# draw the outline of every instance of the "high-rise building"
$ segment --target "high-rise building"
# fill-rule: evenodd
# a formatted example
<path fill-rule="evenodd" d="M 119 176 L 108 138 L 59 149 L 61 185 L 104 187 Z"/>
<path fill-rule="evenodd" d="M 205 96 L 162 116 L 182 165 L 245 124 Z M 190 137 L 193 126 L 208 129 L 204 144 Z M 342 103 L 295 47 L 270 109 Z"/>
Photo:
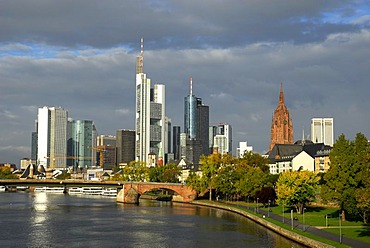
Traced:
<path fill-rule="evenodd" d="M 282 88 L 282 83 L 280 87 L 279 103 L 277 107 L 274 112 L 272 119 L 271 132 L 271 137 L 269 151 L 271 151 L 275 144 L 294 144 L 293 127 L 292 119 L 286 106 L 285 106 L 283 89 Z"/>
<path fill-rule="evenodd" d="M 37 160 L 38 164 L 42 165 L 46 168 L 56 169 L 57 168 L 66 168 L 67 146 L 67 121 L 68 115 L 67 111 L 60 107 L 45 107 L 38 109 L 37 130 Z"/>
<path fill-rule="evenodd" d="M 324 144 L 329 146 L 333 146 L 334 142 L 334 127 L 333 129 L 334 122 L 333 118 L 312 118 L 311 121 L 311 138 L 312 142 L 317 143 L 324 143 Z"/>
<path fill-rule="evenodd" d="M 38 136 L 37 132 L 32 132 L 31 145 L 31 161 L 34 165 L 36 163 L 37 159 L 37 148 Z"/>
<path fill-rule="evenodd" d="M 214 125 L 209 127 L 209 136 L 210 134 L 209 140 L 211 141 L 212 139 L 212 145 L 211 149 L 213 150 L 213 148 L 217 147 L 218 154 L 219 153 L 224 154 L 228 153 L 232 154 L 232 129 L 231 125 L 224 123 L 220 123 L 216 125 Z"/>
<path fill-rule="evenodd" d="M 172 148 L 172 152 L 174 155 L 174 160 L 178 161 L 181 157 L 180 156 L 180 132 L 181 134 L 180 126 L 174 126 L 173 129 L 173 136 L 172 141 L 173 143 Z"/>
<path fill-rule="evenodd" d="M 116 140 L 117 160 L 117 165 L 124 164 L 129 164 L 130 162 L 135 160 L 135 131 L 131 130 L 117 130 L 116 133 Z"/>
<path fill-rule="evenodd" d="M 116 167 L 116 136 L 108 135 L 101 135 L 97 136 L 97 146 L 93 149 L 96 151 L 97 157 L 97 166 L 98 166 L 104 169 L 112 169 L 115 165 Z"/>
<path fill-rule="evenodd" d="M 115 147 L 116 145 L 116 136 L 110 135 L 101 135 L 97 136 L 97 141 L 96 145 L 99 146 L 111 146 Z"/>
<path fill-rule="evenodd" d="M 96 134 L 94 125 L 93 121 L 89 120 L 73 120 L 72 123 L 71 138 L 72 142 L 72 156 L 71 156 L 75 170 L 78 168 L 90 168 L 96 165 L 96 153 L 94 150 L 96 142 Z"/>
<path fill-rule="evenodd" d="M 188 148 L 187 151 L 196 151 L 194 155 L 186 154 L 186 160 L 190 163 L 197 165 L 199 162 L 199 157 L 197 154 L 200 150 L 200 154 L 209 155 L 209 107 L 202 103 L 202 99 L 197 97 L 193 95 L 192 84 L 192 80 L 190 77 L 190 94 L 184 98 L 184 131 L 187 135 L 187 144 L 191 144 L 189 145 L 198 147 Z"/>
<path fill-rule="evenodd" d="M 245 152 L 249 152 L 253 151 L 253 147 L 247 145 L 247 141 L 243 142 L 239 142 L 239 147 L 237 149 L 237 158 L 242 158 Z"/>
<path fill-rule="evenodd" d="M 154 154 L 157 159 L 164 158 L 165 122 L 165 86 L 161 84 L 156 84 L 152 90 L 150 80 L 143 71 L 143 39 L 141 39 L 141 51 L 136 60 L 136 115 L 135 130 L 136 134 L 135 145 L 135 157 L 136 161 L 140 161 L 147 163 L 149 154 L 151 155 L 151 160 Z"/>

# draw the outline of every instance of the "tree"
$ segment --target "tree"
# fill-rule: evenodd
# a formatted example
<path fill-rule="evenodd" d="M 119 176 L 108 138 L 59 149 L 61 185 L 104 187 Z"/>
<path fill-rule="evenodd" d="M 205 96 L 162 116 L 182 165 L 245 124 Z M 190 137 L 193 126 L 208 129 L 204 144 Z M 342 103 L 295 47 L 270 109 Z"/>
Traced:
<path fill-rule="evenodd" d="M 361 188 L 356 190 L 356 195 L 355 195 L 357 203 L 356 206 L 358 210 L 360 217 L 362 217 L 363 223 L 367 225 L 370 211 L 370 189 L 369 187 L 367 188 Z"/>
<path fill-rule="evenodd" d="M 124 166 L 123 170 L 123 174 L 122 177 L 124 181 L 131 181 L 140 182 L 144 182 L 149 180 L 149 175 L 148 168 L 144 162 L 137 161 L 133 161 L 128 164 L 129 165 Z"/>
<path fill-rule="evenodd" d="M 366 197 L 360 197 L 358 192 L 369 190 L 369 183 L 366 183 L 370 175 L 369 159 L 370 150 L 367 139 L 363 134 L 358 133 L 354 141 L 351 142 L 342 134 L 338 139 L 329 155 L 330 161 L 330 168 L 324 177 L 326 184 L 322 186 L 322 198 L 326 201 L 331 201 L 336 203 L 340 206 L 343 222 L 345 219 L 345 212 L 353 215 L 358 214 L 363 217 L 367 215 L 367 210 L 364 212 L 366 208 Z"/>
<path fill-rule="evenodd" d="M 318 184 L 320 179 L 314 172 L 306 171 L 287 171 L 280 174 L 279 178 L 276 185 L 277 189 L 277 195 L 278 199 L 276 203 L 293 206 L 296 208 L 297 213 L 301 213 L 306 204 L 314 200 L 318 188 Z"/>
<path fill-rule="evenodd" d="M 220 194 L 229 198 L 238 198 L 238 193 L 236 187 L 236 183 L 239 179 L 238 175 L 237 174 L 233 165 L 228 165 L 226 166 L 220 167 L 218 171 L 218 175 L 216 179 L 216 189 L 218 193 L 222 193 Z"/>
<path fill-rule="evenodd" d="M 202 156 L 201 160 L 200 161 L 200 169 L 202 173 L 201 179 L 202 185 L 203 183 L 208 190 L 209 188 L 209 200 L 212 200 L 212 190 L 216 188 L 217 184 L 217 180 L 218 170 L 220 168 L 222 161 L 222 155 L 220 154 L 212 154 L 207 157 L 208 156 Z"/>
<path fill-rule="evenodd" d="M 0 166 L 0 179 L 17 179 L 18 177 L 16 175 L 12 174 L 11 168 L 10 168 L 6 166 L 2 166 L 1 168 Z"/>
<path fill-rule="evenodd" d="M 237 164 L 243 167 L 247 166 L 252 167 L 258 167 L 264 172 L 269 172 L 269 165 L 268 167 L 269 162 L 267 158 L 263 157 L 260 155 L 251 151 L 247 152 L 245 152 L 241 158 L 237 159 Z"/>
<path fill-rule="evenodd" d="M 192 189 L 196 191 L 198 195 L 201 193 L 205 192 L 207 188 L 207 184 L 205 184 L 202 180 L 201 176 L 193 171 L 191 171 L 187 179 L 187 185 L 191 187 Z"/>
<path fill-rule="evenodd" d="M 257 191 L 255 195 L 255 196 L 259 198 L 259 202 L 265 204 L 272 203 L 270 204 L 275 204 L 276 197 L 276 193 L 273 187 L 263 187 L 262 189 Z"/>
<path fill-rule="evenodd" d="M 161 166 L 157 166 L 149 168 L 149 180 L 152 182 L 157 182 L 174 183 L 178 183 L 179 181 L 179 177 L 181 174 L 181 169 L 175 164 L 170 164 L 172 163 Z"/>
<path fill-rule="evenodd" d="M 255 197 L 257 192 L 261 190 L 264 187 L 270 186 L 272 185 L 267 182 L 269 181 L 269 177 L 267 173 L 263 171 L 260 167 L 247 167 L 241 175 L 239 180 L 236 184 L 236 188 L 239 193 L 244 197 L 252 196 Z"/>
<path fill-rule="evenodd" d="M 181 174 L 181 170 L 176 164 L 170 163 L 163 166 L 161 166 L 163 171 L 161 182 L 172 183 L 178 183 L 179 181 L 179 177 Z"/>

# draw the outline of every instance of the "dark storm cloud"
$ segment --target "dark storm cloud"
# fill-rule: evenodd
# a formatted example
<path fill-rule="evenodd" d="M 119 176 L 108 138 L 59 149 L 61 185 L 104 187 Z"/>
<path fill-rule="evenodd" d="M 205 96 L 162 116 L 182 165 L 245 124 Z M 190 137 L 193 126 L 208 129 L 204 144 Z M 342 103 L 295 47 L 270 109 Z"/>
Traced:
<path fill-rule="evenodd" d="M 189 1 L 47 1 L 35 0 L 31 1 L 1 1 L 0 13 L 0 162 L 18 163 L 19 158 L 30 156 L 31 134 L 37 114 L 37 108 L 45 106 L 63 106 L 72 118 L 93 120 L 100 134 L 114 135 L 117 129 L 133 129 L 135 114 L 135 57 L 140 48 L 140 37 L 144 35 L 144 70 L 153 83 L 165 83 L 167 115 L 172 119 L 172 125 L 183 125 L 183 98 L 189 94 L 189 77 L 193 77 L 193 93 L 203 99 L 203 103 L 210 106 L 210 122 L 227 122 L 233 126 L 234 152 L 237 142 L 246 140 L 258 152 L 264 152 L 268 148 L 272 113 L 278 104 L 279 88 L 282 81 L 287 105 L 292 115 L 296 139 L 301 139 L 303 128 L 308 135 L 311 117 L 334 117 L 335 135 L 344 133 L 352 139 L 356 132 L 362 132 L 370 138 L 370 118 L 367 108 L 370 104 L 369 93 L 370 35 L 368 17 L 369 7 L 356 5 L 362 1 L 310 1 L 296 0 L 274 1 L 221 1 L 215 0 Z"/>
<path fill-rule="evenodd" d="M 216 1 L 212 0 L 204 1 L 123 1 L 113 0 L 99 1 L 95 0 L 65 1 L 21 0 L 19 1 L 3 1 L 1 5 L 0 26 L 0 42 L 40 42 L 48 44 L 69 47 L 87 46 L 104 48 L 124 44 L 132 48 L 142 35 L 152 42 L 147 44 L 152 49 L 160 49 L 165 47 L 182 48 L 223 47 L 236 46 L 261 41 L 277 41 L 310 42 L 317 40 L 323 40 L 329 33 L 359 30 L 358 26 L 344 23 L 323 23 L 322 16 L 326 11 L 341 9 L 350 10 L 354 7 L 345 3 L 350 1 L 299 1 L 295 0 L 273 1 L 263 1 L 259 0 L 247 1 Z"/>

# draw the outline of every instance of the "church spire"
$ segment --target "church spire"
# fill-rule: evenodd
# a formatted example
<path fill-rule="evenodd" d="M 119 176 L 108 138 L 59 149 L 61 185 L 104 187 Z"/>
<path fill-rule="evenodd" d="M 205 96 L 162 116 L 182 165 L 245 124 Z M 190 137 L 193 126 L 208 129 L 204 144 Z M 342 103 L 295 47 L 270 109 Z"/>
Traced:
<path fill-rule="evenodd" d="M 280 86 L 280 91 L 279 102 L 280 104 L 284 104 L 284 95 L 282 86 L 282 82 Z"/>

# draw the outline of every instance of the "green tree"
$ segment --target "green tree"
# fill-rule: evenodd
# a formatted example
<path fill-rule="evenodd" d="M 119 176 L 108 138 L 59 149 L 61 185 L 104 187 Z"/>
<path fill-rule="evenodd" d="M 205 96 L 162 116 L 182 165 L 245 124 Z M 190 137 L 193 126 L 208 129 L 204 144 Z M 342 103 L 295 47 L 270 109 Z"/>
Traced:
<path fill-rule="evenodd" d="M 192 189 L 196 191 L 198 195 L 205 192 L 207 188 L 207 184 L 204 183 L 201 176 L 197 173 L 193 171 L 191 171 L 187 179 L 187 185 L 191 187 Z"/>
<path fill-rule="evenodd" d="M 178 183 L 179 181 L 179 177 L 181 174 L 182 173 L 180 168 L 175 164 L 171 163 L 161 166 L 165 169 L 163 169 L 162 182 L 171 183 Z"/>
<path fill-rule="evenodd" d="M 218 171 L 218 175 L 216 179 L 216 188 L 217 192 L 224 196 L 228 198 L 238 198 L 238 193 L 236 189 L 236 182 L 237 182 L 239 178 L 236 172 L 234 165 L 228 165 L 226 166 L 220 167 Z"/>
<path fill-rule="evenodd" d="M 363 134 L 358 133 L 354 141 L 347 140 L 343 134 L 338 139 L 329 155 L 330 161 L 330 168 L 324 177 L 326 184 L 322 186 L 322 200 L 336 202 L 340 207 L 342 214 L 342 221 L 346 219 L 346 213 L 353 215 L 360 214 L 365 221 L 368 211 L 366 208 L 366 197 L 360 197 L 358 192 L 363 192 L 370 189 L 367 181 L 370 175 L 369 158 L 370 150 L 367 139 Z"/>
<path fill-rule="evenodd" d="M 252 167 L 258 167 L 264 172 L 269 172 L 269 165 L 268 167 L 269 162 L 267 158 L 263 157 L 260 155 L 251 151 L 247 152 L 245 152 L 241 158 L 237 159 L 237 164 L 243 167 L 247 166 Z"/>
<path fill-rule="evenodd" d="M 269 177 L 268 173 L 264 172 L 260 167 L 248 167 L 243 170 L 243 174 L 240 174 L 240 178 L 238 182 L 236 184 L 236 188 L 238 192 L 239 192 L 241 196 L 246 197 L 250 196 L 255 197 L 257 192 L 261 190 L 264 187 L 271 186 L 271 184 L 269 184 Z"/>
<path fill-rule="evenodd" d="M 201 160 L 200 161 L 200 170 L 202 173 L 201 179 L 200 179 L 202 184 L 209 190 L 209 200 L 212 200 L 212 190 L 216 188 L 217 186 L 217 181 L 218 171 L 222 164 L 222 155 L 220 154 L 212 154 L 208 156 L 202 156 Z"/>
<path fill-rule="evenodd" d="M 358 210 L 358 212 L 363 221 L 364 224 L 368 224 L 369 215 L 370 211 L 370 188 L 368 187 L 366 188 L 361 188 L 356 190 L 356 195 L 355 195 L 357 203 L 356 206 Z"/>
<path fill-rule="evenodd" d="M 293 206 L 296 208 L 297 213 L 301 213 L 306 204 L 314 200 L 316 195 L 317 190 L 320 177 L 313 172 L 307 171 L 287 171 L 280 174 L 279 178 L 276 185 L 277 201 L 278 204 L 281 204 Z"/>
<path fill-rule="evenodd" d="M 162 166 L 157 166 L 149 168 L 149 180 L 152 182 L 157 182 L 174 183 L 178 183 L 179 181 L 179 177 L 181 174 L 181 170 L 176 164 L 170 163 Z"/>
<path fill-rule="evenodd" d="M 129 181 L 142 182 L 149 181 L 149 170 L 145 163 L 140 161 L 133 161 L 128 164 L 129 165 L 124 166 L 123 171 L 122 179 L 125 181 Z"/>
<path fill-rule="evenodd" d="M 11 168 L 10 168 L 6 166 L 2 166 L 1 168 L 0 166 L 0 179 L 17 179 L 18 177 L 16 175 L 12 174 L 12 172 Z"/>

